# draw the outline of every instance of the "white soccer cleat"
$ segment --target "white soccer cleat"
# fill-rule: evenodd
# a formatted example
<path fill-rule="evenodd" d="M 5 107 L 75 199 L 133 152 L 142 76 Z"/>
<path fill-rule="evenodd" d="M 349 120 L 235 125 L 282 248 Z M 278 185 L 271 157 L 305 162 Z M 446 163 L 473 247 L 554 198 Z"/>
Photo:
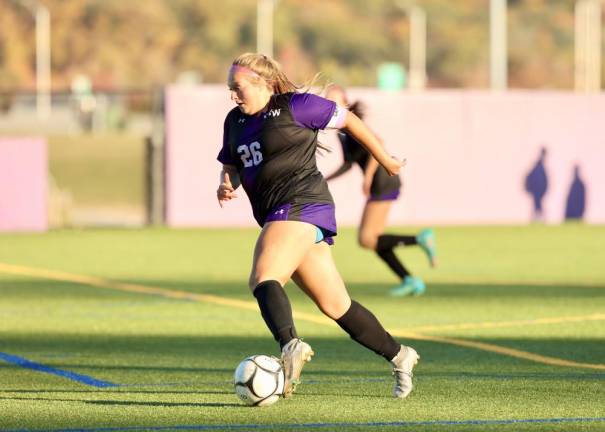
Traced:
<path fill-rule="evenodd" d="M 299 383 L 299 380 L 304 364 L 310 360 L 314 353 L 310 345 L 300 339 L 296 338 L 286 344 L 282 349 L 282 353 L 281 358 L 284 371 L 285 383 L 283 396 L 286 398 L 290 397 Z"/>
<path fill-rule="evenodd" d="M 394 396 L 402 399 L 407 397 L 411 392 L 413 388 L 413 384 L 412 381 L 413 375 L 412 371 L 414 367 L 419 361 L 420 357 L 414 349 L 410 347 L 402 345 L 400 350 L 396 357 L 390 362 L 393 366 L 393 373 L 396 381 L 394 389 Z"/>

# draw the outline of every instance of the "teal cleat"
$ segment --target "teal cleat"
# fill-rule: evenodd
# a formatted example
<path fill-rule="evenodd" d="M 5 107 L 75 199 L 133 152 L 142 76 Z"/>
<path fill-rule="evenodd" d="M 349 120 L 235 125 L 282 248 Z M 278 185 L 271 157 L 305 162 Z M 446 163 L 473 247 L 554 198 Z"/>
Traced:
<path fill-rule="evenodd" d="M 409 295 L 416 296 L 422 295 L 426 290 L 426 286 L 422 279 L 418 278 L 419 277 L 406 276 L 402 284 L 390 290 L 390 295 L 398 297 L 409 296 Z"/>
<path fill-rule="evenodd" d="M 433 230 L 429 228 L 421 231 L 416 237 L 418 244 L 423 250 L 426 254 L 429 261 L 431 267 L 436 267 L 437 263 L 436 246 L 435 234 L 434 234 Z"/>

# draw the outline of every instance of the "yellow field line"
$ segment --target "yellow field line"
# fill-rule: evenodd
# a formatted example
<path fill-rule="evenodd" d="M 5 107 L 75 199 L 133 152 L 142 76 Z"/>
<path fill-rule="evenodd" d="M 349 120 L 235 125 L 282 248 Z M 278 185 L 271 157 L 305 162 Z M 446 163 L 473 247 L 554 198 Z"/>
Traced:
<path fill-rule="evenodd" d="M 504 321 L 496 322 L 461 323 L 457 324 L 431 325 L 406 328 L 400 331 L 425 332 L 456 330 L 454 331 L 462 330 L 477 329 L 498 328 L 513 327 L 531 325 L 537 325 L 556 324 L 574 322 L 601 321 L 605 320 L 605 314 L 592 314 L 590 315 L 542 318 L 527 320 Z"/>
<path fill-rule="evenodd" d="M 481 279 L 477 277 L 469 276 L 458 276 L 453 278 L 449 277 L 446 279 L 434 278 L 429 281 L 438 284 L 457 284 L 487 286 L 507 287 L 514 286 L 526 286 L 552 288 L 553 287 L 570 287 L 605 289 L 605 284 L 603 281 L 596 280 L 592 281 L 573 281 L 568 282 L 556 280 L 522 280 L 524 279 L 503 281 Z"/>
<path fill-rule="evenodd" d="M 178 299 L 182 299 L 215 304 L 256 311 L 259 311 L 257 303 L 252 301 L 239 300 L 208 294 L 200 294 L 184 291 L 154 287 L 136 284 L 113 281 L 103 278 L 75 274 L 52 270 L 40 269 L 0 263 L 0 272 L 20 275 L 89 285 L 97 287 L 129 292 L 162 296 L 167 298 Z M 293 314 L 297 318 L 320 324 L 337 326 L 333 321 L 323 316 L 297 312 Z"/>
<path fill-rule="evenodd" d="M 204 294 L 199 294 L 188 292 L 113 281 L 98 277 L 79 275 L 64 272 L 26 267 L 0 263 L 0 272 L 19 275 L 91 285 L 97 287 L 123 291 L 164 296 L 168 298 L 191 300 L 250 310 L 259 311 L 256 302 L 231 299 L 219 296 Z M 593 364 L 570 361 L 553 357 L 544 356 L 528 352 L 486 343 L 471 341 L 462 339 L 421 334 L 402 330 L 397 330 L 390 333 L 398 337 L 442 343 L 481 350 L 550 365 L 601 370 L 605 370 L 605 364 Z M 323 325 L 336 326 L 334 322 L 325 317 L 304 313 L 295 313 L 295 318 Z"/>
<path fill-rule="evenodd" d="M 448 337 L 443 337 L 432 335 L 423 335 L 415 333 L 410 333 L 402 331 L 391 332 L 392 335 L 399 337 L 427 341 L 444 343 L 458 346 L 471 348 L 500 354 L 550 365 L 601 370 L 605 370 L 605 364 L 593 364 L 570 361 L 553 357 L 539 355 L 528 352 L 486 343 Z"/>

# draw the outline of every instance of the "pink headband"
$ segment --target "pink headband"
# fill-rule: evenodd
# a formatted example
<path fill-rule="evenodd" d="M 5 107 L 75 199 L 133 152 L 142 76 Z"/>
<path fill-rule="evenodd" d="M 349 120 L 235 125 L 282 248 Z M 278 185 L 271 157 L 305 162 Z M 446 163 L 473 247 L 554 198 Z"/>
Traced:
<path fill-rule="evenodd" d="M 240 72 L 245 73 L 252 76 L 256 78 L 262 78 L 261 76 L 252 70 L 246 67 L 238 65 L 232 65 L 229 72 L 231 74 L 235 74 L 233 73 Z"/>

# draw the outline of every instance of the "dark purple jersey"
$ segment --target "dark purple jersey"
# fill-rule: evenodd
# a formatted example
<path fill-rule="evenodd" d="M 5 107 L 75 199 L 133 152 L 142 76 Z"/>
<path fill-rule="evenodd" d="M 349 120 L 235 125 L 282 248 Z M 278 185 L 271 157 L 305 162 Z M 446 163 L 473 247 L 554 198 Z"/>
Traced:
<path fill-rule="evenodd" d="M 232 165 L 237 168 L 242 185 L 250 200 L 256 221 L 263 226 L 271 210 L 284 205 L 299 207 L 309 204 L 328 204 L 333 206 L 333 201 L 326 182 L 317 167 L 315 158 L 318 142 L 318 131 L 335 123 L 334 119 L 339 116 L 339 110 L 334 102 L 309 93 L 287 93 L 272 96 L 266 113 L 255 116 L 250 116 L 243 113 L 237 107 L 230 111 L 225 120 L 223 146 L 217 158 L 223 164 Z"/>

